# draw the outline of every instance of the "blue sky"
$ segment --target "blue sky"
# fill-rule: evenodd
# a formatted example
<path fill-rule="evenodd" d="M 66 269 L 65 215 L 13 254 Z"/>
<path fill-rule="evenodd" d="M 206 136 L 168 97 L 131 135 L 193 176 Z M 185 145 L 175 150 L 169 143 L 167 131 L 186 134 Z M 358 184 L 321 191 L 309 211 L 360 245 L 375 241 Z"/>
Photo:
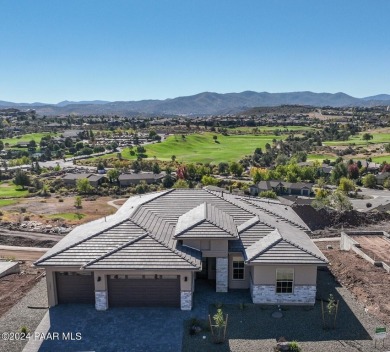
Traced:
<path fill-rule="evenodd" d="M 0 100 L 23 102 L 39 101 L 53 103 L 63 100 L 121 100 L 164 99 L 210 91 L 222 93 L 248 90 L 276 92 L 300 91 L 307 90 L 318 92 L 343 92 L 358 97 L 390 92 L 390 0 L 349 1 L 283 0 L 224 1 L 208 0 L 112 0 L 108 1 L 90 0 L 0 0 Z"/>

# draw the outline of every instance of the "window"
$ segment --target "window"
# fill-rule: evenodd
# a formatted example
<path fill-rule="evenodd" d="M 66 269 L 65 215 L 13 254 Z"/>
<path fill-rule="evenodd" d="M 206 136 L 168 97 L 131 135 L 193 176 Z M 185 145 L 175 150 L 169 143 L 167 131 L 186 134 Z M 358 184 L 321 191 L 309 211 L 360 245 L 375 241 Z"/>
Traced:
<path fill-rule="evenodd" d="M 276 272 L 276 293 L 293 293 L 294 272 L 294 270 L 292 269 L 277 269 Z"/>
<path fill-rule="evenodd" d="M 240 259 L 237 259 L 233 258 L 233 279 L 236 280 L 244 280 L 244 270 L 245 272 L 244 265 L 244 261 Z"/>

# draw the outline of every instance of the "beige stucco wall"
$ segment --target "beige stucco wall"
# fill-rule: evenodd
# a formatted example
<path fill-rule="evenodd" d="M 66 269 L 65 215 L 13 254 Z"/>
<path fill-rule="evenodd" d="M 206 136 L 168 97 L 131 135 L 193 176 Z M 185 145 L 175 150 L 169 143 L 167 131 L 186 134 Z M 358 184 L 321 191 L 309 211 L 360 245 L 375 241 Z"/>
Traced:
<path fill-rule="evenodd" d="M 180 285 L 181 291 L 194 291 L 194 280 L 195 274 L 193 271 L 173 270 L 150 271 L 144 270 L 117 270 L 113 271 L 103 270 L 95 270 L 94 273 L 95 291 L 103 291 L 107 290 L 107 277 L 110 275 L 126 275 L 129 277 L 140 278 L 144 275 L 152 277 L 155 275 L 170 276 L 175 276 L 180 275 Z M 54 306 L 58 303 L 57 300 L 56 284 L 55 279 L 55 272 L 80 271 L 79 268 L 71 267 L 46 267 L 46 276 L 48 299 L 49 307 Z M 97 280 L 100 276 L 100 281 Z"/>
<path fill-rule="evenodd" d="M 229 253 L 229 288 L 232 289 L 245 289 L 249 288 L 250 284 L 250 267 L 246 265 L 244 267 L 244 280 L 234 280 L 233 277 L 233 258 L 235 257 L 239 257 L 243 260 L 242 254 L 240 253 Z"/>
<path fill-rule="evenodd" d="M 253 284 L 271 285 L 275 285 L 276 279 L 276 269 L 290 268 L 294 268 L 294 285 L 316 285 L 317 271 L 317 266 L 313 265 L 254 265 L 251 269 L 251 273 L 253 280 Z"/>
<path fill-rule="evenodd" d="M 204 239 L 200 240 L 196 239 L 184 239 L 183 244 L 193 248 L 198 249 L 202 251 L 202 257 L 226 257 L 228 253 L 228 239 L 222 239 L 218 240 L 214 239 Z"/>

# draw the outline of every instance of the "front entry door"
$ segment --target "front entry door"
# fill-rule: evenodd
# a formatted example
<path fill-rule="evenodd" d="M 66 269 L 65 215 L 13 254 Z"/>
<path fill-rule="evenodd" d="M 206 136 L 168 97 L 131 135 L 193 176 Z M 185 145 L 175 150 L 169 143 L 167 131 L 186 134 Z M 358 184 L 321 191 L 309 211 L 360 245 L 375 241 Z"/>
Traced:
<path fill-rule="evenodd" d="M 202 258 L 202 271 L 197 273 L 197 278 L 202 279 L 208 279 L 208 258 Z"/>

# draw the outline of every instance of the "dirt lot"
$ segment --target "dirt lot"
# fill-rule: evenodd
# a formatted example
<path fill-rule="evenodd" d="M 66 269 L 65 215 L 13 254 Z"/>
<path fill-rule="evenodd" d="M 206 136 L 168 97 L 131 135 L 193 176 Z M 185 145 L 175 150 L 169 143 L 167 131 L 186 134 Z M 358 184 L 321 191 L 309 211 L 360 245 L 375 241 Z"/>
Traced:
<path fill-rule="evenodd" d="M 382 261 L 386 263 L 386 264 L 390 264 L 390 240 L 382 236 L 378 236 L 372 235 L 368 236 L 356 235 L 357 236 L 350 236 L 361 245 L 361 249 L 368 255 L 373 259 L 377 261 Z"/>
<path fill-rule="evenodd" d="M 43 254 L 39 252 L 20 252 L 10 251 L 10 254 L 18 258 L 23 258 L 30 257 L 30 260 L 23 260 L 19 261 L 21 273 L 17 274 L 13 274 L 0 278 L 0 317 L 13 306 L 37 283 L 38 279 L 42 275 L 43 271 L 42 269 L 33 268 L 32 265 L 33 260 L 37 259 Z M 3 256 L 8 253 L 5 251 L 0 251 L 0 255 Z"/>
<path fill-rule="evenodd" d="M 75 225 L 91 221 L 114 213 L 118 209 L 106 203 L 109 201 L 114 200 L 114 198 L 108 197 L 99 197 L 95 200 L 91 197 L 82 199 L 82 208 L 78 209 L 75 208 L 75 197 L 69 196 L 70 197 L 57 198 L 53 197 L 45 198 L 40 197 L 26 198 L 15 204 L 2 207 L 2 211 L 4 212 L 3 221 L 7 221 L 12 223 L 19 222 L 27 217 L 32 221 L 37 221 L 48 225 L 59 226 L 65 223 L 69 225 Z M 76 211 L 85 216 L 81 219 L 62 219 L 54 215 L 58 214 L 63 214 L 76 213 Z M 23 208 L 23 214 L 21 211 Z"/>
<path fill-rule="evenodd" d="M 364 305 L 367 311 L 383 321 L 389 323 L 390 321 L 390 303 L 388 299 L 390 296 L 390 274 L 386 272 L 383 268 L 376 267 L 365 260 L 353 252 L 340 251 L 338 242 L 316 242 L 317 246 L 321 249 L 330 262 L 330 270 L 336 278 L 344 287 L 348 288 L 358 301 Z M 327 249 L 327 245 L 333 246 L 333 249 Z"/>

